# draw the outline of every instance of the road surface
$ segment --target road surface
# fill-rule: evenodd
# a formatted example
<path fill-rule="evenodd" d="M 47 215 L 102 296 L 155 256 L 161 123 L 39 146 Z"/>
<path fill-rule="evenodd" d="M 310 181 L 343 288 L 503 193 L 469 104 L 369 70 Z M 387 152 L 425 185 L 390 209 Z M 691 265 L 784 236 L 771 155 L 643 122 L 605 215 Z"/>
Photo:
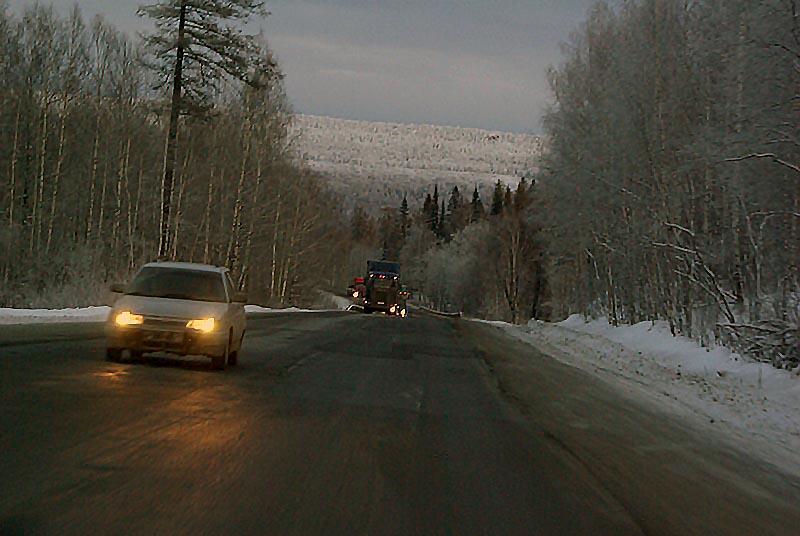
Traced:
<path fill-rule="evenodd" d="M 101 330 L 96 326 L 0 327 L 0 534 L 399 534 L 796 534 L 800 523 L 800 481 L 708 433 L 634 400 L 592 376 L 559 363 L 487 325 L 420 314 L 406 320 L 349 313 L 319 313 L 252 317 L 238 368 L 213 373 L 206 359 L 152 358 L 146 362 L 116 364 L 104 362 Z M 535 368 L 519 368 L 520 358 Z"/>

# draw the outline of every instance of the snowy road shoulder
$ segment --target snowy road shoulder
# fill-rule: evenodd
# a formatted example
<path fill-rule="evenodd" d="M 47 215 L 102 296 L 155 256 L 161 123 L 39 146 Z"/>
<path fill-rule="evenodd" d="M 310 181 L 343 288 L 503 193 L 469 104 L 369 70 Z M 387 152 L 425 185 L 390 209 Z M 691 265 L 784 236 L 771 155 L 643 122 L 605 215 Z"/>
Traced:
<path fill-rule="evenodd" d="M 26 309 L 0 308 L 0 325 L 40 324 L 61 323 L 106 322 L 111 308 L 108 306 L 90 306 L 92 307 L 56 309 Z M 269 308 L 256 305 L 245 305 L 245 311 L 250 314 L 295 313 L 315 313 L 341 310 L 339 309 L 303 309 L 294 307 L 286 308 Z"/>
<path fill-rule="evenodd" d="M 693 417 L 727 435 L 747 448 L 758 450 L 764 458 L 800 475 L 800 376 L 795 372 L 774 369 L 769 365 L 750 362 L 723 348 L 705 349 L 690 339 L 672 336 L 664 324 L 646 322 L 631 326 L 612 327 L 604 319 L 587 322 L 576 315 L 558 324 L 533 321 L 526 326 L 515 326 L 501 322 L 490 322 L 515 337 L 537 348 L 560 361 L 612 382 L 622 382 L 637 393 L 667 410 Z"/>
<path fill-rule="evenodd" d="M 104 322 L 107 318 L 111 308 L 107 306 L 94 306 L 92 307 L 57 309 L 22 309 L 0 308 L 0 325 L 32 324 L 45 323 L 65 323 L 88 322 Z"/>

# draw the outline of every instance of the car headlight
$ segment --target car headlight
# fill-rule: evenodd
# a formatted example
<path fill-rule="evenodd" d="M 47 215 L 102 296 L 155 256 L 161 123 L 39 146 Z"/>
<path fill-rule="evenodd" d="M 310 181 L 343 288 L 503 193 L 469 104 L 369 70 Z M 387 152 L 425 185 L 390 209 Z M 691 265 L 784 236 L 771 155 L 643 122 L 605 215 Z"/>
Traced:
<path fill-rule="evenodd" d="M 360 292 L 356 291 L 353 293 L 353 297 L 355 298 L 359 297 L 359 293 Z"/>
<path fill-rule="evenodd" d="M 143 324 L 143 315 L 133 314 L 129 311 L 122 311 L 116 315 L 114 321 L 116 325 L 121 326 L 126 326 L 139 325 Z"/>
<path fill-rule="evenodd" d="M 210 318 L 191 320 L 187 322 L 186 327 L 192 329 L 206 333 L 213 331 L 215 328 L 216 322 L 214 318 Z"/>

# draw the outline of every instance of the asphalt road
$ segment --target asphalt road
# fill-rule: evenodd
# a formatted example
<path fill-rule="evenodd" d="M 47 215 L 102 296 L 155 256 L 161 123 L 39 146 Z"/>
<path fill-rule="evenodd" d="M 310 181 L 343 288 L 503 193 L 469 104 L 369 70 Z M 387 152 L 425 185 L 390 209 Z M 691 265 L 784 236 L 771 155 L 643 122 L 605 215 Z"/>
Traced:
<path fill-rule="evenodd" d="M 102 332 L 95 326 L 0 327 L 0 534 L 399 534 L 797 534 L 800 529 L 800 481 L 702 430 L 633 400 L 614 387 L 552 359 L 486 325 L 419 314 L 406 320 L 346 313 L 278 315 L 251 320 L 239 367 L 222 372 L 211 371 L 207 360 L 157 357 L 144 362 L 116 364 L 104 362 Z"/>

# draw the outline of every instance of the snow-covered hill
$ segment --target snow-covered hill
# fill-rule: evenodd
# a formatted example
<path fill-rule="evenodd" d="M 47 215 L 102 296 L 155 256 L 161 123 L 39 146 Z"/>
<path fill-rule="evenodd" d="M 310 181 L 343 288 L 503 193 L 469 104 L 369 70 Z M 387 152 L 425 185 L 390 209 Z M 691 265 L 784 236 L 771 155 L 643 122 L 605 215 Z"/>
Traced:
<path fill-rule="evenodd" d="M 419 201 L 435 184 L 448 191 L 455 185 L 468 194 L 477 184 L 486 199 L 491 187 L 498 180 L 515 186 L 520 177 L 535 171 L 542 149 L 542 139 L 537 136 L 457 127 L 369 122 L 315 116 L 297 115 L 292 128 L 296 156 L 312 168 L 326 176 L 334 190 L 351 199 L 369 200 L 385 205 L 397 205 L 406 193 L 411 201 Z"/>

